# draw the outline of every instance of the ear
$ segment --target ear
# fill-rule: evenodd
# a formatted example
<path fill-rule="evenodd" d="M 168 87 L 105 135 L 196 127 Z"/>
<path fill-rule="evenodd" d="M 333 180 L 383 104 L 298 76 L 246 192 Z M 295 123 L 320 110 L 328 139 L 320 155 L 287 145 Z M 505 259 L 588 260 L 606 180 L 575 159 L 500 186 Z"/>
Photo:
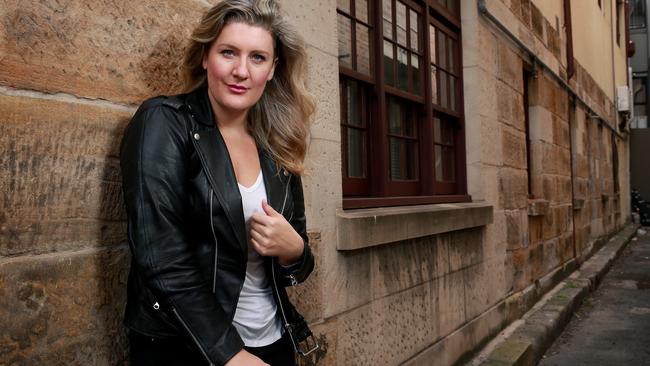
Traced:
<path fill-rule="evenodd" d="M 202 62 L 202 66 L 205 71 L 207 68 L 207 61 L 208 55 L 206 52 L 203 56 Z M 209 50 L 208 51 L 209 53 Z"/>
<path fill-rule="evenodd" d="M 273 78 L 275 69 L 278 62 L 278 58 L 275 58 L 272 65 L 271 70 L 267 78 L 267 81 L 269 81 Z"/>

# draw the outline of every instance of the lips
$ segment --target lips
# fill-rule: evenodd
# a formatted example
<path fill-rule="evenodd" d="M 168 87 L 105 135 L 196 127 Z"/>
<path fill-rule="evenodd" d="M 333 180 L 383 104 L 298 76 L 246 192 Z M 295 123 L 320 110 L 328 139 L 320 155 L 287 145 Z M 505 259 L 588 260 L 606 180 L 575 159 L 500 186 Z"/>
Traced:
<path fill-rule="evenodd" d="M 235 84 L 228 84 L 228 89 L 232 92 L 236 94 L 241 94 L 245 93 L 248 89 L 247 87 L 241 85 Z"/>

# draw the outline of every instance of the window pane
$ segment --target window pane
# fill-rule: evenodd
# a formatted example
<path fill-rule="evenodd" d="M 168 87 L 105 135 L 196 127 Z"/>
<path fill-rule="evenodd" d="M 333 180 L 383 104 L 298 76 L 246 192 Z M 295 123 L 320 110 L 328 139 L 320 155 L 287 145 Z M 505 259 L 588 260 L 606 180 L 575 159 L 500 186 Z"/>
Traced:
<path fill-rule="evenodd" d="M 443 153 L 443 160 L 444 164 L 443 173 L 443 177 L 442 175 L 444 181 L 451 182 L 455 181 L 455 164 L 454 149 L 446 147 L 442 149 Z"/>
<path fill-rule="evenodd" d="M 388 97 L 387 100 L 388 106 L 387 110 L 388 118 L 389 134 L 402 135 L 402 117 L 403 113 L 401 108 L 401 104 L 398 103 L 396 99 L 392 97 Z"/>
<path fill-rule="evenodd" d="M 434 165 L 435 177 L 436 181 L 443 181 L 443 158 L 442 147 L 439 145 L 435 145 L 434 159 Z"/>
<path fill-rule="evenodd" d="M 398 65 L 398 87 L 403 90 L 408 91 L 408 52 L 403 47 L 398 47 L 397 51 L 398 51 L 397 57 Z"/>
<path fill-rule="evenodd" d="M 449 104 L 449 108 L 454 111 L 457 111 L 456 90 L 457 80 L 454 76 L 448 75 L 449 81 L 449 100 L 450 100 Z"/>
<path fill-rule="evenodd" d="M 337 0 L 337 8 L 349 14 L 350 14 L 350 0 Z"/>
<path fill-rule="evenodd" d="M 384 37 L 391 39 L 393 38 L 392 33 L 393 29 L 392 14 L 392 9 L 391 0 L 383 0 L 382 14 L 383 22 L 383 31 Z"/>
<path fill-rule="evenodd" d="M 407 14 L 405 5 L 398 1 L 396 3 L 396 23 L 397 41 L 399 45 L 406 46 L 408 42 L 406 41 L 407 35 L 407 24 L 406 20 Z"/>
<path fill-rule="evenodd" d="M 412 76 L 414 92 L 419 95 L 423 94 L 421 90 L 422 88 L 422 75 L 420 71 L 420 57 L 411 53 L 411 64 Z"/>
<path fill-rule="evenodd" d="M 455 53 L 455 42 L 452 38 L 448 37 L 447 38 L 447 43 L 448 49 L 447 47 L 448 61 L 448 70 L 452 72 L 456 72 Z"/>
<path fill-rule="evenodd" d="M 338 15 L 338 47 L 339 63 L 341 66 L 345 66 L 351 68 L 352 66 L 351 38 L 352 34 L 351 29 L 351 20 L 341 15 Z"/>
<path fill-rule="evenodd" d="M 357 60 L 357 71 L 370 76 L 371 70 L 370 58 L 371 56 L 370 50 L 369 35 L 369 31 L 367 27 L 363 25 L 357 23 L 356 36 L 357 37 L 356 42 L 357 50 L 356 54 Z"/>
<path fill-rule="evenodd" d="M 646 0 L 632 0 L 630 5 L 631 6 L 630 26 L 634 28 L 642 28 L 646 26 Z"/>
<path fill-rule="evenodd" d="M 634 103 L 637 104 L 645 104 L 646 102 L 646 90 L 644 80 L 646 78 L 633 78 L 633 87 Z"/>
<path fill-rule="evenodd" d="M 365 177 L 365 171 L 363 161 L 365 146 L 365 131 L 352 128 L 347 128 L 347 176 L 352 177 L 361 178 Z"/>
<path fill-rule="evenodd" d="M 355 14 L 356 18 L 364 22 L 368 23 L 369 14 L 368 13 L 368 0 L 355 0 L 356 12 Z"/>
<path fill-rule="evenodd" d="M 434 143 L 447 145 L 454 146 L 454 127 L 453 122 L 443 120 L 437 117 L 434 117 Z"/>
<path fill-rule="evenodd" d="M 349 81 L 346 83 L 347 87 L 347 110 L 346 123 L 351 125 L 358 126 L 362 126 L 363 124 L 361 112 L 362 107 L 361 96 L 361 89 L 358 82 Z"/>
<path fill-rule="evenodd" d="M 434 165 L 435 177 L 436 181 L 443 182 L 455 182 L 455 153 L 453 148 L 446 147 L 438 145 L 435 145 L 435 161 Z"/>
<path fill-rule="evenodd" d="M 431 87 L 432 99 L 432 103 L 437 104 L 439 104 L 438 93 L 438 89 L 437 84 L 438 86 L 437 77 L 437 70 L 435 66 L 431 65 Z"/>
<path fill-rule="evenodd" d="M 444 108 L 448 108 L 448 88 L 447 73 L 439 69 L 438 72 L 439 83 L 438 86 L 439 101 L 439 105 Z"/>
<path fill-rule="evenodd" d="M 390 157 L 390 174 L 392 180 L 413 180 L 417 179 L 416 171 L 417 167 L 417 143 L 414 141 L 391 137 L 389 141 Z"/>
<path fill-rule="evenodd" d="M 394 78 L 394 45 L 387 41 L 384 41 L 384 72 L 385 80 L 386 84 L 393 86 L 395 85 Z"/>
<path fill-rule="evenodd" d="M 444 69 L 447 69 L 447 53 L 446 51 L 447 47 L 446 40 L 447 38 L 445 34 L 440 31 L 437 31 L 437 55 L 438 59 L 436 61 L 438 66 Z"/>
<path fill-rule="evenodd" d="M 432 26 L 430 24 L 429 29 L 429 37 L 430 37 L 429 41 L 430 45 L 429 44 L 430 54 L 430 59 L 431 63 L 437 63 L 436 56 L 436 29 Z"/>
<path fill-rule="evenodd" d="M 410 24 L 410 48 L 416 52 L 419 52 L 419 41 L 418 37 L 419 31 L 419 23 L 418 14 L 414 10 L 410 10 L 410 20 L 409 18 Z"/>

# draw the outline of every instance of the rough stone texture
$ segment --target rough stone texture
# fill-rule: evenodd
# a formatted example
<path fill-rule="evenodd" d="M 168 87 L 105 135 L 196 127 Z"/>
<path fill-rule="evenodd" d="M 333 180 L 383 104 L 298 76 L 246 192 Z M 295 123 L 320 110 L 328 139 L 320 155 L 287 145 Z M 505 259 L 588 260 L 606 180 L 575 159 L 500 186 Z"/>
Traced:
<path fill-rule="evenodd" d="M 39 253 L 100 245 L 113 245 L 124 241 L 125 229 L 119 168 L 117 157 L 121 134 L 132 112 L 128 110 L 35 98 L 0 95 L 0 139 L 6 148 L 5 153 L 0 156 L 0 165 L 5 173 L 0 180 L 3 193 L 0 203 L 0 257 L 28 253 Z"/>
<path fill-rule="evenodd" d="M 178 90 L 178 63 L 182 58 L 183 49 L 187 36 L 207 5 L 199 1 L 145 1 L 87 2 L 71 0 L 47 0 L 36 2 L 10 0 L 3 3 L 0 15 L 0 53 L 0 84 L 17 88 L 56 92 L 63 92 L 89 98 L 107 99 L 120 102 L 137 103 L 146 97 Z"/>
<path fill-rule="evenodd" d="M 125 335 L 121 322 L 126 291 L 126 279 L 128 271 L 128 249 L 122 247 L 113 249 L 88 250 L 13 259 L 0 260 L 0 322 L 3 330 L 0 334 L 0 364 L 13 365 L 116 365 L 125 363 Z"/>

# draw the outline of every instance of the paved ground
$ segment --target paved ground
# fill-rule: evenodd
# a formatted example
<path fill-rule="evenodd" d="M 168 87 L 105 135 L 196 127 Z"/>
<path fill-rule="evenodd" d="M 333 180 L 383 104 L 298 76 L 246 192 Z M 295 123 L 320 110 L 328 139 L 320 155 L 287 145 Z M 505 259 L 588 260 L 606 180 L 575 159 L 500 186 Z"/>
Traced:
<path fill-rule="evenodd" d="M 650 233 L 643 235 L 638 235 L 631 241 L 605 277 L 596 292 L 587 297 L 562 334 L 545 354 L 538 366 L 639 366 L 650 365 Z"/>

